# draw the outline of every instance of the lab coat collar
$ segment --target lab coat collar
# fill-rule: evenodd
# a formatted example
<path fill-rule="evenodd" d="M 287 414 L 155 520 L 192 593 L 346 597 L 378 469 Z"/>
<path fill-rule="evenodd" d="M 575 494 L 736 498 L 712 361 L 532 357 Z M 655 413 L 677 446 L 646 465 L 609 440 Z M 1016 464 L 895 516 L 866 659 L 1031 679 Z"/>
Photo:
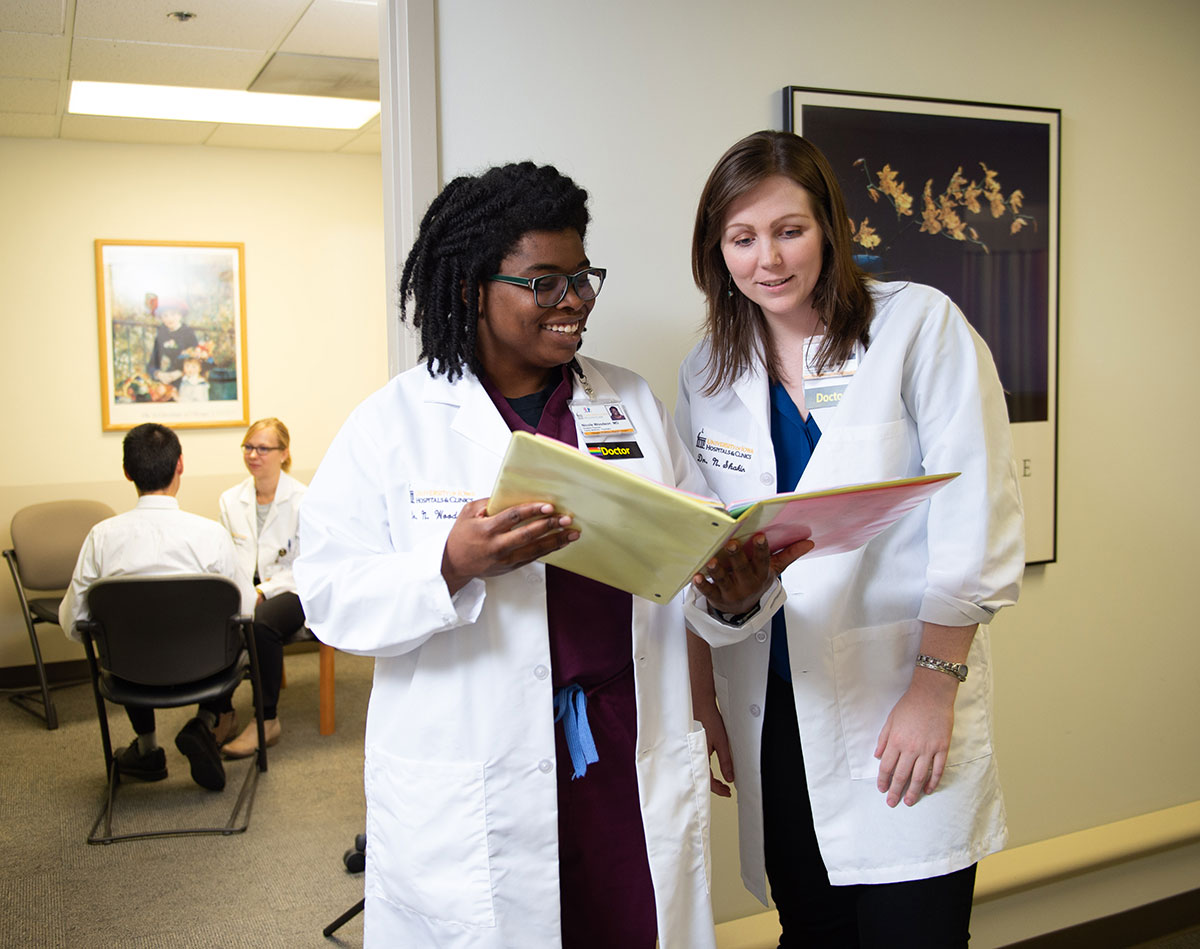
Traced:
<path fill-rule="evenodd" d="M 585 357 L 576 355 L 576 359 L 597 399 L 604 400 L 619 398 L 615 390 L 594 363 Z M 572 382 L 573 398 L 588 398 L 578 376 L 572 372 Z"/>
<path fill-rule="evenodd" d="M 502 456 L 507 448 L 511 433 L 479 379 L 473 373 L 467 372 L 453 382 L 449 382 L 445 374 L 427 378 L 423 394 L 423 401 L 450 405 L 459 407 L 450 425 L 452 431 L 485 448 L 498 456 Z"/>
<path fill-rule="evenodd" d="M 762 353 L 760 349 L 752 359 L 750 367 L 735 379 L 732 386 L 733 393 L 743 404 L 756 424 L 769 435 L 770 431 L 770 401 L 768 381 Z"/>

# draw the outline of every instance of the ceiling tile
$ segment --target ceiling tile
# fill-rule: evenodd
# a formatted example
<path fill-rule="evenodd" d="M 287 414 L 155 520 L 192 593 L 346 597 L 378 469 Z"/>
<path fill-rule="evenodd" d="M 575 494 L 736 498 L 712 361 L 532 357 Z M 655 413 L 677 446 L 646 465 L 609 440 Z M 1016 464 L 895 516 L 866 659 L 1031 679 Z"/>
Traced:
<path fill-rule="evenodd" d="M 261 68 L 266 57 L 266 53 L 243 50 L 221 50 L 205 47 L 184 47 L 161 44 L 88 39 L 76 39 L 72 47 L 70 79 L 188 86 L 245 90 Z"/>
<path fill-rule="evenodd" d="M 167 15 L 182 8 L 179 0 L 76 0 L 75 34 L 80 37 L 127 40 L 236 49 L 273 50 L 287 35 L 309 5 L 310 0 L 210 0 L 191 5 L 183 4 L 182 9 L 198 13 L 194 19 L 180 23 Z"/>
<path fill-rule="evenodd" d="M 376 3 L 362 0 L 315 0 L 279 48 L 284 52 L 310 54 L 378 60 L 378 9 Z"/>
<path fill-rule="evenodd" d="M 117 142 L 152 144 L 202 144 L 215 127 L 212 123 L 201 123 L 166 121 L 65 114 L 62 119 L 61 138 Z"/>
<path fill-rule="evenodd" d="M 54 36 L 32 33 L 0 32 L 0 76 L 34 79 L 58 79 L 62 76 L 64 63 L 70 45 L 64 36 Z"/>
<path fill-rule="evenodd" d="M 53 138 L 57 136 L 58 128 L 58 117 L 53 115 L 43 115 L 0 113 L 0 137 Z"/>
<path fill-rule="evenodd" d="M 0 111 L 14 113 L 25 113 L 54 115 L 58 108 L 59 89 L 60 83 L 54 80 L 33 80 L 0 78 Z"/>
<path fill-rule="evenodd" d="M 356 137 L 338 150 L 343 153 L 368 154 L 381 154 L 381 136 L 380 129 L 377 125 L 374 129 L 368 129 L 359 133 Z"/>
<path fill-rule="evenodd" d="M 379 101 L 379 76 L 378 61 L 372 60 L 284 53 L 276 53 L 250 85 L 251 91 L 350 98 Z"/>
<path fill-rule="evenodd" d="M 357 130 L 351 131 L 222 124 L 206 139 L 205 144 L 215 146 L 308 151 L 335 151 L 359 134 Z"/>
<path fill-rule="evenodd" d="M 5 0 L 0 5 L 0 30 L 61 35 L 64 31 L 65 7 L 66 0 Z"/>

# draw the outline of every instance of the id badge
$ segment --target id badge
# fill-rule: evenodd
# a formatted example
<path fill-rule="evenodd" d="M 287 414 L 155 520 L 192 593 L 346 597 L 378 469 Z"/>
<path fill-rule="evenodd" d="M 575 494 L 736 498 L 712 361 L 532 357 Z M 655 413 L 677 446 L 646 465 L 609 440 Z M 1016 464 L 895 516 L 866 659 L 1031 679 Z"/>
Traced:
<path fill-rule="evenodd" d="M 576 422 L 579 432 L 587 439 L 621 435 L 631 435 L 637 432 L 622 403 L 614 400 L 571 400 L 568 404 Z"/>
<path fill-rule="evenodd" d="M 823 341 L 823 336 L 808 337 L 805 346 L 805 365 L 803 386 L 805 407 L 809 412 L 836 407 L 840 402 L 844 392 L 857 370 L 861 355 L 861 343 L 856 343 L 853 352 L 841 365 L 818 372 L 815 366 L 817 354 Z"/>

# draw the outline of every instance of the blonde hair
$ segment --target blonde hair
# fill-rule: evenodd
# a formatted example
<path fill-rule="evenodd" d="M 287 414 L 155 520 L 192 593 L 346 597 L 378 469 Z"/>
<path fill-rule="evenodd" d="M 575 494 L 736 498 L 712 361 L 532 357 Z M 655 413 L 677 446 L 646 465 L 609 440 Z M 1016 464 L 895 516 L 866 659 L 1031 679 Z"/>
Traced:
<path fill-rule="evenodd" d="M 269 417 L 253 422 L 248 428 L 243 438 L 243 443 L 256 433 L 260 431 L 267 430 L 274 432 L 280 443 L 280 447 L 287 450 L 287 455 L 282 464 L 282 470 L 286 472 L 290 470 L 291 465 L 290 444 L 290 436 L 286 425 L 276 417 Z"/>

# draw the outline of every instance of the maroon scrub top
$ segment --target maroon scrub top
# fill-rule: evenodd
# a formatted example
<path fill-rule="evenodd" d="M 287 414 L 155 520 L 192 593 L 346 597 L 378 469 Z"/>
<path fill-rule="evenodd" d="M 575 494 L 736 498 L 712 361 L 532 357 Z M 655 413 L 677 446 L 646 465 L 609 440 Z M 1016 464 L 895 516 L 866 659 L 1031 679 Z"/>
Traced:
<path fill-rule="evenodd" d="M 653 886 L 649 870 L 635 768 L 637 713 L 632 654 L 632 596 L 623 591 L 547 564 L 547 612 L 554 691 L 577 682 L 587 695 L 587 716 L 599 757 L 579 780 L 572 780 L 573 768 L 560 721 L 555 727 L 557 768 L 562 934 L 565 949 L 654 948 L 657 932 Z M 508 401 L 485 377 L 482 382 L 510 430 L 541 433 L 578 448 L 576 429 L 568 404 L 572 391 L 571 371 L 564 365 L 561 377 L 536 394 Z M 536 428 L 524 418 L 538 418 Z"/>

